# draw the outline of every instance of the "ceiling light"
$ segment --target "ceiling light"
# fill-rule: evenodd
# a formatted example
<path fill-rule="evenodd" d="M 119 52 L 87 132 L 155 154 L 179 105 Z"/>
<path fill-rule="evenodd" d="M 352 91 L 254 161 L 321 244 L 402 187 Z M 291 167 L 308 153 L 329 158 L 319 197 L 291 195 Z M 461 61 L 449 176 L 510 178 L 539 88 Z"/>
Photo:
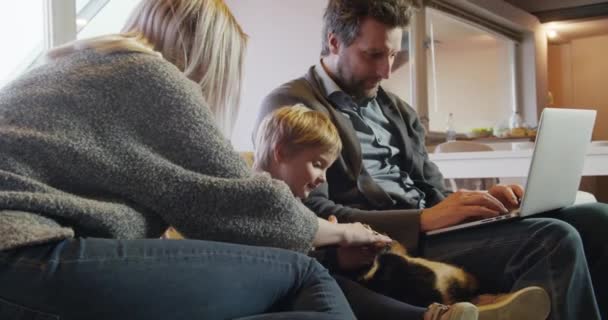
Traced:
<path fill-rule="evenodd" d="M 558 35 L 556 31 L 552 29 L 550 29 L 546 31 L 546 33 L 548 37 L 548 38 L 553 39 L 557 38 Z"/>
<path fill-rule="evenodd" d="M 559 25 L 561 25 L 557 22 L 547 22 L 549 23 L 545 23 L 542 25 L 546 28 L 545 29 L 549 30 L 553 29 L 554 30 L 559 30 Z"/>

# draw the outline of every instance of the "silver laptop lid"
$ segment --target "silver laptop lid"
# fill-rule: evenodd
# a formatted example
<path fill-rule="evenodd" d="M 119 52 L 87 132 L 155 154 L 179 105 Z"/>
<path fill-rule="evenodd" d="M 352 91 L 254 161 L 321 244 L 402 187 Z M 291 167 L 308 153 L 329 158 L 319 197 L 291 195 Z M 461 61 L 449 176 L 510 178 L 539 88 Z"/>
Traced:
<path fill-rule="evenodd" d="M 545 108 L 542 113 L 526 185 L 525 193 L 521 207 L 521 217 L 557 209 L 568 206 L 574 203 L 579 186 L 583 169 L 585 156 L 589 147 L 596 115 L 596 110 Z"/>

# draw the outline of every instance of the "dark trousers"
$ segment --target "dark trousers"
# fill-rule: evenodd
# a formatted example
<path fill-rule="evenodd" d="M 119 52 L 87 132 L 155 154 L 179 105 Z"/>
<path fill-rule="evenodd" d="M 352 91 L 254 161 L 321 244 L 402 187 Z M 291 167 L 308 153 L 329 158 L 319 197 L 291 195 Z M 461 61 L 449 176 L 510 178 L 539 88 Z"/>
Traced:
<path fill-rule="evenodd" d="M 579 233 L 581 237 L 597 301 L 599 305 L 600 313 L 602 319 L 608 319 L 608 204 L 600 203 L 593 203 L 562 210 L 555 212 L 555 215 L 547 215 L 567 222 L 573 226 Z"/>
<path fill-rule="evenodd" d="M 422 320 L 427 309 L 426 307 L 421 307 L 410 305 L 370 290 L 346 277 L 339 275 L 333 275 L 342 289 L 358 320 Z"/>
<path fill-rule="evenodd" d="M 463 230 L 425 238 L 422 244 L 422 255 L 428 258 L 455 264 L 463 267 L 478 278 L 483 292 L 508 292 L 532 285 L 538 285 L 543 287 L 550 293 L 552 306 L 550 319 L 600 319 L 600 313 L 606 316 L 607 305 L 608 279 L 606 275 L 608 268 L 608 204 L 595 203 L 566 208 L 541 216 Z"/>
<path fill-rule="evenodd" d="M 354 319 L 354 315 L 336 282 L 320 264 L 310 257 L 286 250 L 193 240 L 154 240 L 71 239 L 59 242 L 0 252 L 0 320 L 37 319 L 214 319 Z"/>

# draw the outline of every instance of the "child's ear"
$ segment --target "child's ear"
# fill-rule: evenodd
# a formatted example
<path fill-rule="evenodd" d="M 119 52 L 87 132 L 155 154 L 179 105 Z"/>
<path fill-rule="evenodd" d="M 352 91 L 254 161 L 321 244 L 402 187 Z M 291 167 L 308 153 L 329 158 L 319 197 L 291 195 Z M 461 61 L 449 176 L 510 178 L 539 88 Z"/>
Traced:
<path fill-rule="evenodd" d="M 280 145 L 277 144 L 273 150 L 273 159 L 275 163 L 281 163 L 286 157 L 284 148 Z"/>

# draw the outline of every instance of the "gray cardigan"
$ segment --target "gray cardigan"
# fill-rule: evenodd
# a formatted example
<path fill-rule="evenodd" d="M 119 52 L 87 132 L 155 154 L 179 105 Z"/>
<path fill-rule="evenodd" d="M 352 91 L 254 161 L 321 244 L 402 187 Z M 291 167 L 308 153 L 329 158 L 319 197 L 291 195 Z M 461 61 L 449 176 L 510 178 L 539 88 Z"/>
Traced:
<path fill-rule="evenodd" d="M 254 175 L 219 131 L 197 85 L 185 77 L 176 67 L 159 57 L 141 53 L 102 54 L 88 49 L 50 62 L 29 72 L 0 90 L 0 250 L 26 246 L 71 237 L 96 237 L 126 239 L 157 237 L 170 225 L 189 238 L 279 247 L 305 252 L 309 250 L 318 226 L 316 216 L 295 199 L 286 185 L 265 175 Z"/>

